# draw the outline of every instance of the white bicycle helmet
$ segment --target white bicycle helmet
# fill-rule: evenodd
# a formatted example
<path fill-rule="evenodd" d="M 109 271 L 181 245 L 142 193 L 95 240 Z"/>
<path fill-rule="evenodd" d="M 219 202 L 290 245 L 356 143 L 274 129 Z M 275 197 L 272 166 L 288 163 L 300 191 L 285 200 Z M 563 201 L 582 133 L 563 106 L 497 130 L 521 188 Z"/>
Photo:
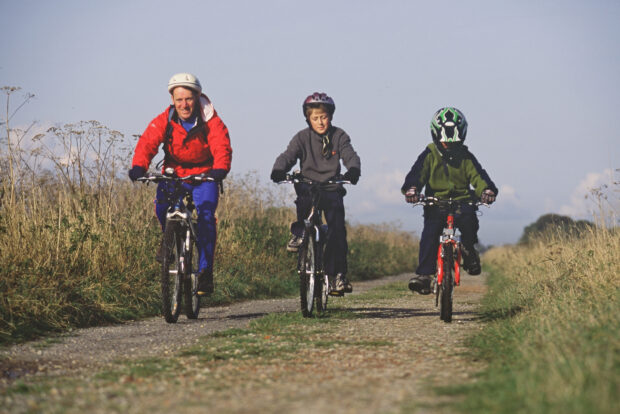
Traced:
<path fill-rule="evenodd" d="M 203 91 L 200 83 L 198 79 L 193 75 L 189 73 L 179 73 L 172 76 L 169 81 L 168 86 L 168 91 L 172 94 L 174 88 L 181 86 L 188 88 L 195 91 L 199 94 Z"/>

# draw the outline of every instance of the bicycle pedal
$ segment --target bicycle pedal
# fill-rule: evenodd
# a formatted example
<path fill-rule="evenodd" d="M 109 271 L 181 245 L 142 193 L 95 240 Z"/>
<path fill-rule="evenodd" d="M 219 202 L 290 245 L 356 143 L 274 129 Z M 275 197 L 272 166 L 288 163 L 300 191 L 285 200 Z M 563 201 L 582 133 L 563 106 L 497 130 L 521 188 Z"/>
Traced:
<path fill-rule="evenodd" d="M 344 296 L 344 292 L 332 291 L 330 291 L 329 294 L 331 296 L 339 297 L 343 297 Z"/>

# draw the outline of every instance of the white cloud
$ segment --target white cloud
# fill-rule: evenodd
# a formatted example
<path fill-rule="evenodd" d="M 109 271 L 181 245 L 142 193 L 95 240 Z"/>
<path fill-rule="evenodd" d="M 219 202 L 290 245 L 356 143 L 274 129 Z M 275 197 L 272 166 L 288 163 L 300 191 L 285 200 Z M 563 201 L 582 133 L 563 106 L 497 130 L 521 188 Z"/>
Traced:
<path fill-rule="evenodd" d="M 504 184 L 499 187 L 499 197 L 501 197 L 502 202 L 506 202 L 514 204 L 520 204 L 516 189 L 512 185 Z"/>
<path fill-rule="evenodd" d="M 360 182 L 356 188 L 350 188 L 346 200 L 347 208 L 353 215 L 358 217 L 383 212 L 389 207 L 400 206 L 404 204 L 404 198 L 400 191 L 406 173 L 400 170 L 395 169 L 388 172 L 381 172 L 368 174 L 364 174 Z"/>
<path fill-rule="evenodd" d="M 591 219 L 597 213 L 599 208 L 596 199 L 593 195 L 593 190 L 600 189 L 606 195 L 612 195 L 607 200 L 608 204 L 603 207 L 609 207 L 617 213 L 618 211 L 618 200 L 612 191 L 604 191 L 614 185 L 614 173 L 612 169 L 606 169 L 601 172 L 589 172 L 573 191 L 570 197 L 570 203 L 561 206 L 559 210 L 559 214 L 570 216 L 574 218 L 582 218 Z"/>
<path fill-rule="evenodd" d="M 395 169 L 389 172 L 383 172 L 374 174 L 368 177 L 364 177 L 364 181 L 360 181 L 361 187 L 370 197 L 366 198 L 367 202 L 370 199 L 377 203 L 392 204 L 390 205 L 401 204 L 403 201 L 403 196 L 400 190 L 405 177 L 406 173 L 397 169 Z"/>

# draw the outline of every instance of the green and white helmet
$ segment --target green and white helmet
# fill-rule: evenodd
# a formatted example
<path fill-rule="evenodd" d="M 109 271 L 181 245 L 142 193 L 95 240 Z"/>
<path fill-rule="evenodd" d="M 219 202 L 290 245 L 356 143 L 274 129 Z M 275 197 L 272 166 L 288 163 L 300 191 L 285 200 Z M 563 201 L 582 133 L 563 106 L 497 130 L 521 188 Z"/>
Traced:
<path fill-rule="evenodd" d="M 445 107 L 438 110 L 433 116 L 430 127 L 433 140 L 436 143 L 446 143 L 451 146 L 454 143 L 462 144 L 465 139 L 467 131 L 467 121 L 463 113 L 455 107 Z"/>

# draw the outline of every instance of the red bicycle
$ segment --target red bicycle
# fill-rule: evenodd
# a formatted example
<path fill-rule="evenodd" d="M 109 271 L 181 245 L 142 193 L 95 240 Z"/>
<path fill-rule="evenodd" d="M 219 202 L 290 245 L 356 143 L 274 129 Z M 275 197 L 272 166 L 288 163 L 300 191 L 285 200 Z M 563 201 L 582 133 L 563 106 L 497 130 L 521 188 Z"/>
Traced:
<path fill-rule="evenodd" d="M 433 292 L 436 297 L 436 306 L 440 306 L 440 319 L 448 323 L 452 321 L 453 299 L 453 295 L 454 287 L 460 285 L 460 275 L 462 255 L 460 236 L 456 231 L 454 224 L 454 218 L 456 213 L 462 205 L 474 206 L 489 205 L 481 202 L 446 199 L 440 199 L 433 197 L 426 197 L 412 205 L 436 206 L 442 211 L 446 211 L 446 222 L 442 233 L 440 237 L 440 242 L 437 254 L 437 268 L 435 280 L 433 282 Z"/>

